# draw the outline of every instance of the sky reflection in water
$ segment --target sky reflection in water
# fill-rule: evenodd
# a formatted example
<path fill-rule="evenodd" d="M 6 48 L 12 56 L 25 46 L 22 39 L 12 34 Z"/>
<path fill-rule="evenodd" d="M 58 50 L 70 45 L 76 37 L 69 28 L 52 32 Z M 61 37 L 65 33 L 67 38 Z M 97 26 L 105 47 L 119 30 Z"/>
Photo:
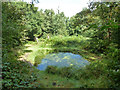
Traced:
<path fill-rule="evenodd" d="M 44 71 L 47 67 L 47 66 L 51 66 L 64 67 L 68 67 L 74 65 L 76 65 L 74 66 L 78 68 L 83 67 L 87 65 L 91 63 L 90 62 L 82 58 L 82 56 L 75 54 L 69 53 L 65 53 L 59 52 L 61 53 L 54 53 L 46 55 L 47 56 L 43 59 L 42 60 L 41 64 L 38 65 L 37 69 L 42 70 L 40 71 Z"/>

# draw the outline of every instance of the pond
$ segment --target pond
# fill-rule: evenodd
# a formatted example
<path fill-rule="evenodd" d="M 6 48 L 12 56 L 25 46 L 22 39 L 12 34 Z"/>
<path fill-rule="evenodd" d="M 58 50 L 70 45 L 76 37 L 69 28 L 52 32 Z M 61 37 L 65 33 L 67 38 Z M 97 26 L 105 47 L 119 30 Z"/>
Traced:
<path fill-rule="evenodd" d="M 53 66 L 62 67 L 66 67 L 75 66 L 73 67 L 78 68 L 85 67 L 85 66 L 90 64 L 90 62 L 82 58 L 83 57 L 77 54 L 69 53 L 60 52 L 58 53 L 54 53 L 46 55 L 47 56 L 43 59 L 42 60 L 41 64 L 38 65 L 37 68 L 38 69 L 42 71 L 44 71 L 47 67 L 48 66 Z"/>

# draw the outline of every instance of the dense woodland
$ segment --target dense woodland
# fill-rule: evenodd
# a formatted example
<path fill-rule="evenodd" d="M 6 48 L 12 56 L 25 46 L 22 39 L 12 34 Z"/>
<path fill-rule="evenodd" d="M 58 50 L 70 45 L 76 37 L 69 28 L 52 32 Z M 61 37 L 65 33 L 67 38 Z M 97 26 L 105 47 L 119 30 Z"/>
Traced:
<path fill-rule="evenodd" d="M 22 51 L 25 47 L 23 46 L 28 43 L 32 43 L 34 45 L 42 45 L 41 42 L 43 42 L 45 46 L 47 42 L 55 44 L 51 46 L 57 48 L 58 45 L 61 49 L 59 50 L 54 50 L 51 52 L 61 51 L 64 46 L 69 47 L 73 46 L 77 47 L 77 50 L 71 51 L 63 49 L 66 53 L 67 51 L 80 54 L 83 54 L 83 57 L 89 55 L 87 59 L 94 63 L 87 67 L 87 70 L 79 71 L 84 73 L 80 73 L 76 76 L 75 80 L 80 81 L 82 77 L 85 81 L 82 85 L 74 86 L 72 87 L 83 88 L 116 88 L 120 87 L 120 50 L 120 36 L 119 38 L 120 32 L 120 2 L 89 2 L 89 9 L 85 8 L 80 12 L 79 12 L 74 16 L 70 18 L 65 16 L 64 13 L 59 11 L 56 14 L 53 9 L 49 10 L 47 9 L 38 11 L 38 7 L 34 7 L 34 4 L 28 4 L 24 2 L 3 2 L 2 5 L 2 61 L 2 80 L 3 78 L 2 84 L 3 88 L 27 88 L 31 87 L 38 88 L 36 87 L 43 88 L 47 88 L 46 84 L 37 79 L 43 76 L 38 76 L 37 72 L 36 68 L 32 67 L 32 70 L 28 63 L 23 61 L 19 61 L 18 59 L 20 55 L 26 53 Z M 76 73 L 69 77 L 67 77 L 67 74 L 62 74 L 63 73 L 67 73 L 62 71 L 61 69 L 62 78 L 68 78 L 70 79 L 76 75 Z M 102 57 L 101 60 L 94 60 L 89 57 L 93 53 L 95 56 Z M 81 49 L 86 51 L 86 52 L 91 54 L 82 53 L 77 51 L 81 51 Z M 85 41 L 84 38 L 91 38 Z M 36 38 L 38 38 L 39 42 L 36 42 Z M 55 71 L 54 68 L 50 75 Z M 73 85 L 64 86 L 64 87 L 69 87 Z M 45 75 L 48 75 L 47 70 Z M 102 83 L 107 82 L 107 85 Z M 48 35 L 50 39 L 48 41 Z M 74 80 L 71 82 L 75 83 Z M 47 85 L 51 88 L 52 86 Z M 41 53 L 43 52 L 45 51 L 41 51 Z M 55 89 L 54 85 L 53 86 Z"/>

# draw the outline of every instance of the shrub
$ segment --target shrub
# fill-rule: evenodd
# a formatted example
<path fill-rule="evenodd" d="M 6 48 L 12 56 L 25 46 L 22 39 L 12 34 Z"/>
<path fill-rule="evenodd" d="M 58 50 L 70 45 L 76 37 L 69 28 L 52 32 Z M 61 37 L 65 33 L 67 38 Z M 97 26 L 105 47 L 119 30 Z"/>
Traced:
<path fill-rule="evenodd" d="M 36 66 L 41 63 L 41 59 L 42 59 L 41 55 L 39 55 L 35 57 L 34 62 L 34 66 Z"/>
<path fill-rule="evenodd" d="M 46 70 L 47 73 L 53 74 L 57 74 L 58 73 L 58 69 L 57 66 L 48 66 Z"/>

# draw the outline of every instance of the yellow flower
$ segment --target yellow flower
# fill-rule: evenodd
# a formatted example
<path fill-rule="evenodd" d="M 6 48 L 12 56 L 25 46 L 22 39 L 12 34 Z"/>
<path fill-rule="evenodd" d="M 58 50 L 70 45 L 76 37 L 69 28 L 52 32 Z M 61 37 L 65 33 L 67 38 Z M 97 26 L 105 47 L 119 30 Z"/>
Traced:
<path fill-rule="evenodd" d="M 71 67 L 73 64 L 70 64 Z"/>

